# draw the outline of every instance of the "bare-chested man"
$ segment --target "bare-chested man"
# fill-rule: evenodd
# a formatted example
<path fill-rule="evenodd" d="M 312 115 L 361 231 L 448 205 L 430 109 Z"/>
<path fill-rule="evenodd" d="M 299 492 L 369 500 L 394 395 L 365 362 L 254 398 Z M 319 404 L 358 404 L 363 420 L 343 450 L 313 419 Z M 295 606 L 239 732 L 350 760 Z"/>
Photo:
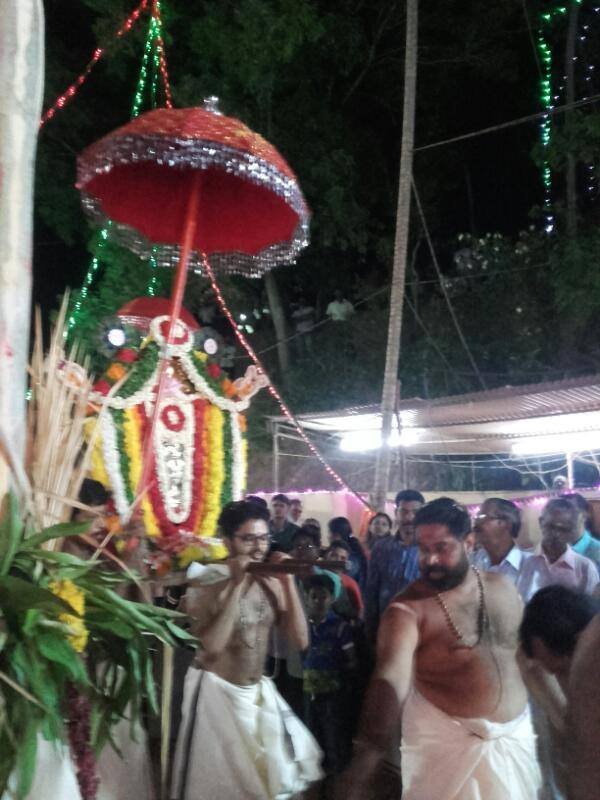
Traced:
<path fill-rule="evenodd" d="M 468 512 L 449 498 L 441 498 L 422 507 L 415 518 L 421 577 L 391 603 L 384 615 L 378 637 L 377 665 L 367 696 L 353 763 L 342 787 L 344 800 L 357 800 L 368 796 L 367 788 L 372 774 L 402 718 L 402 763 L 403 799 L 415 800 L 535 800 L 541 780 L 535 754 L 535 741 L 527 706 L 527 696 L 515 658 L 522 605 L 516 590 L 502 575 L 475 572 L 466 559 L 473 540 Z"/>
<path fill-rule="evenodd" d="M 186 594 L 184 605 L 192 620 L 192 631 L 200 641 L 195 667 L 190 669 L 186 678 L 182 721 L 175 758 L 172 797 L 182 800 L 283 800 L 297 795 L 320 777 L 320 751 L 310 733 L 293 714 L 263 670 L 271 628 L 277 624 L 295 648 L 302 650 L 308 646 L 308 631 L 305 615 L 291 575 L 261 576 L 251 574 L 246 570 L 250 564 L 263 561 L 269 548 L 268 511 L 255 503 L 242 501 L 228 504 L 222 512 L 218 525 L 230 551 L 230 558 L 222 565 L 207 567 Z"/>

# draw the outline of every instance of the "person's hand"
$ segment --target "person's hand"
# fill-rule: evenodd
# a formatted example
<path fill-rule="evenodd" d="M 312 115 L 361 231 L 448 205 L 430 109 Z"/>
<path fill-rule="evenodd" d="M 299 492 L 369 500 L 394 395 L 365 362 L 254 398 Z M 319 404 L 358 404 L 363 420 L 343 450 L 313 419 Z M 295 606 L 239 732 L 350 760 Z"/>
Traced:
<path fill-rule="evenodd" d="M 290 586 L 294 584 L 294 579 L 295 575 L 302 577 L 301 573 L 297 571 L 288 573 L 284 572 L 274 573 L 268 577 L 271 577 L 277 580 L 282 584 Z M 291 556 L 285 552 L 276 551 L 270 554 L 268 561 L 272 563 L 282 563 L 287 560 L 291 560 Z"/>
<path fill-rule="evenodd" d="M 539 678 L 545 673 L 543 666 L 536 660 L 527 656 L 522 645 L 519 645 L 515 654 L 516 661 L 524 680 Z"/>
<path fill-rule="evenodd" d="M 312 564 L 307 562 L 304 567 L 295 567 L 293 573 L 279 573 L 276 577 L 280 580 L 287 578 L 291 579 L 295 576 L 303 580 L 314 574 L 314 568 Z M 278 551 L 275 551 L 270 555 L 268 560 L 273 563 L 280 563 L 292 558 L 289 554 Z"/>
<path fill-rule="evenodd" d="M 268 556 L 268 561 L 272 563 L 279 563 L 286 560 L 290 560 L 290 555 L 284 552 L 278 550 L 273 552 Z"/>
<path fill-rule="evenodd" d="M 228 564 L 230 571 L 230 579 L 236 586 L 242 583 L 248 577 L 247 568 L 252 560 L 250 556 L 240 555 L 228 560 Z"/>
<path fill-rule="evenodd" d="M 139 548 L 141 543 L 145 540 L 146 534 L 145 527 L 141 518 L 135 517 L 126 524 L 115 529 L 115 532 L 124 538 L 121 540 L 125 542 L 124 554 L 135 553 Z"/>

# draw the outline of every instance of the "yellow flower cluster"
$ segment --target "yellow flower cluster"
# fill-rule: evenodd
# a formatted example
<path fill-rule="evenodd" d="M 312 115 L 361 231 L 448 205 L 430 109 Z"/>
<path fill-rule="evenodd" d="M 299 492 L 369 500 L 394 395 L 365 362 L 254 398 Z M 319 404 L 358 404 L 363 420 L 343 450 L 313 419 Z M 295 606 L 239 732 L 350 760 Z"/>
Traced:
<path fill-rule="evenodd" d="M 221 511 L 221 489 L 225 475 L 223 444 L 223 413 L 220 408 L 211 404 L 206 407 L 204 422 L 207 433 L 207 446 L 204 452 L 205 464 L 204 512 L 199 533 L 203 536 L 214 536 L 217 528 L 217 520 Z"/>
<path fill-rule="evenodd" d="M 128 482 L 130 488 L 135 495 L 138 491 L 142 475 L 142 462 L 143 448 L 141 422 L 137 407 L 125 408 L 123 427 L 125 449 L 130 465 L 128 475 L 123 475 L 123 479 Z M 141 504 L 144 523 L 146 531 L 149 536 L 160 536 L 159 524 L 152 508 L 152 504 L 146 492 Z"/>
<path fill-rule="evenodd" d="M 99 430 L 96 430 L 98 424 L 96 417 L 86 421 L 84 428 L 86 441 L 91 441 L 93 436 L 93 444 L 91 453 L 90 476 L 101 483 L 106 487 L 110 487 L 110 480 L 105 467 L 102 440 Z"/>
<path fill-rule="evenodd" d="M 82 590 L 77 587 L 71 580 L 58 580 L 49 583 L 49 590 L 58 597 L 63 600 L 73 608 L 77 615 L 66 613 L 59 614 L 59 621 L 68 625 L 72 632 L 68 639 L 70 643 L 76 652 L 82 652 L 86 647 L 89 633 L 84 623 L 83 618 L 85 607 L 85 596 Z"/>

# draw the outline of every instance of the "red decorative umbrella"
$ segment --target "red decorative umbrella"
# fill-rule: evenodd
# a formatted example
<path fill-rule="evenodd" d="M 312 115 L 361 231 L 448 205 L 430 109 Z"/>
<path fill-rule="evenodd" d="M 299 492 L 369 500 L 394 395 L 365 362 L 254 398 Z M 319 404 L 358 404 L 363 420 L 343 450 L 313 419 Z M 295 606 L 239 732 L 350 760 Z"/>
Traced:
<path fill-rule="evenodd" d="M 309 211 L 294 174 L 283 158 L 273 146 L 238 120 L 224 116 L 215 111 L 207 108 L 170 109 L 160 108 L 145 113 L 88 147 L 78 159 L 78 187 L 82 191 L 84 208 L 97 223 L 105 224 L 110 220 L 110 234 L 143 258 L 153 254 L 160 266 L 174 266 L 179 258 L 192 190 L 196 185 L 197 207 L 194 233 L 191 237 L 189 266 L 201 271 L 202 253 L 207 255 L 214 270 L 232 272 L 257 277 L 278 264 L 292 262 L 308 241 Z"/>
<path fill-rule="evenodd" d="M 213 270 L 258 277 L 279 263 L 292 263 L 301 249 L 308 244 L 308 226 L 310 213 L 294 174 L 277 149 L 238 120 L 218 113 L 215 98 L 209 98 L 204 108 L 173 109 L 159 108 L 141 115 L 87 148 L 78 159 L 78 187 L 81 191 L 84 207 L 96 222 L 109 225 L 110 234 L 143 258 L 153 256 L 160 266 L 177 266 L 169 309 L 170 325 L 162 360 L 153 418 L 146 441 L 141 489 L 145 491 L 152 464 L 150 444 L 166 378 L 165 366 L 181 309 L 188 266 L 202 273 L 205 256 L 209 258 Z"/>

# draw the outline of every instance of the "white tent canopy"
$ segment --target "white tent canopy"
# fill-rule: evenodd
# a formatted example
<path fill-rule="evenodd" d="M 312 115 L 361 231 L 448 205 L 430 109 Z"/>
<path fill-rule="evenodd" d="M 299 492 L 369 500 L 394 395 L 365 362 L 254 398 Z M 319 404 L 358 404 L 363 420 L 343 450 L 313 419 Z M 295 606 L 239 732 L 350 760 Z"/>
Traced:
<path fill-rule="evenodd" d="M 409 455 L 467 455 L 500 454 L 526 455 L 540 453 L 573 453 L 600 449 L 600 374 L 586 377 L 515 387 L 507 387 L 470 394 L 426 400 L 417 398 L 400 401 L 391 444 L 400 447 Z M 378 405 L 351 407 L 338 411 L 298 415 L 299 424 L 308 431 L 339 439 L 340 447 L 348 451 L 373 450 L 380 446 L 381 417 Z M 274 436 L 285 436 L 287 427 L 285 417 L 270 417 Z"/>

